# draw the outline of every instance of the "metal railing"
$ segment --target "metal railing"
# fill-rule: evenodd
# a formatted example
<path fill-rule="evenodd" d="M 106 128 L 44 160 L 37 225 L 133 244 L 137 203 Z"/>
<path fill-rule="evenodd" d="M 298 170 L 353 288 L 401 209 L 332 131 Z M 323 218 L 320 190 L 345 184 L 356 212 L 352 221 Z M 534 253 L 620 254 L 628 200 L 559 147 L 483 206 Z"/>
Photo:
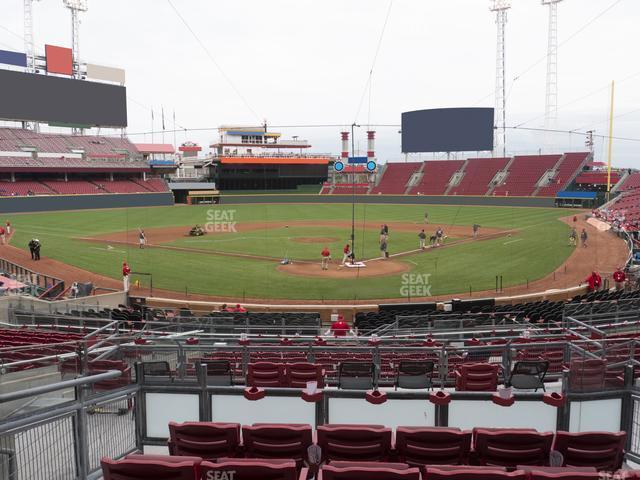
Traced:
<path fill-rule="evenodd" d="M 181 333 L 196 330 L 202 333 L 215 334 L 262 334 L 291 336 L 296 335 L 321 335 L 323 331 L 319 320 L 294 322 L 284 316 L 278 320 L 274 319 L 272 323 L 261 322 L 257 319 L 253 320 L 251 316 L 240 318 L 221 316 L 202 317 L 192 316 L 177 316 L 163 320 L 147 320 L 142 318 L 129 320 L 112 315 L 112 318 L 106 318 L 87 316 L 76 316 L 57 314 L 47 314 L 35 312 L 22 312 L 13 310 L 10 316 L 13 322 L 18 325 L 29 325 L 41 327 L 70 327 L 79 331 L 89 328 L 94 329 L 104 328 L 109 330 L 106 326 L 116 320 L 120 323 L 120 327 L 157 333 Z M 115 331 L 113 324 L 110 333 Z"/>
<path fill-rule="evenodd" d="M 0 477 L 9 480 L 28 480 L 37 478 L 56 479 L 97 478 L 101 474 L 99 461 L 102 456 L 120 457 L 137 449 L 136 424 L 133 412 L 133 403 L 137 396 L 138 386 L 134 384 L 116 390 L 95 394 L 90 391 L 93 384 L 120 377 L 121 371 L 111 371 L 95 375 L 0 395 L 0 403 L 23 400 L 27 405 L 29 400 L 38 398 L 42 395 L 71 389 L 75 392 L 73 398 L 51 406 L 31 407 L 16 415 L 0 420 Z"/>
<path fill-rule="evenodd" d="M 52 276 L 39 273 L 20 265 L 16 264 L 5 259 L 0 258 L 0 271 L 9 275 L 23 283 L 33 285 L 42 291 L 47 289 L 62 282 L 62 280 Z"/>

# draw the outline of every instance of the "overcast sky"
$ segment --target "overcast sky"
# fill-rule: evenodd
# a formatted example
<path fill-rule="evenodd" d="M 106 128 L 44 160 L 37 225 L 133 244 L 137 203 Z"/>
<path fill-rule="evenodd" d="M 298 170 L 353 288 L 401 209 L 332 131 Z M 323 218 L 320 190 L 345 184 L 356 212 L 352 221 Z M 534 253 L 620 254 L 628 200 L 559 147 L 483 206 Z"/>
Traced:
<path fill-rule="evenodd" d="M 89 11 L 82 15 L 80 50 L 82 61 L 126 68 L 129 124 L 128 131 L 133 141 L 151 141 L 151 137 L 132 134 L 151 130 L 151 107 L 156 111 L 155 129 L 160 129 L 160 108 L 164 105 L 166 129 L 171 128 L 174 108 L 179 126 L 212 130 L 177 134 L 177 143 L 190 139 L 207 146 L 217 135 L 214 128 L 222 124 L 239 124 L 302 125 L 399 124 L 402 111 L 426 108 L 464 106 L 494 106 L 496 20 L 486 0 L 394 0 L 373 73 L 370 104 L 366 84 L 391 0 L 171 0 L 208 51 L 211 59 L 175 13 L 168 0 L 89 0 Z M 564 0 L 559 6 L 559 42 L 566 42 L 559 48 L 559 129 L 594 129 L 603 136 L 608 131 L 609 83 L 616 79 L 615 126 L 616 136 L 640 139 L 640 62 L 637 50 L 640 45 L 640 0 Z M 537 128 L 543 126 L 547 40 L 547 9 L 537 0 L 513 0 L 507 31 L 507 124 Z M 34 4 L 35 43 L 38 51 L 47 43 L 65 46 L 71 45 L 70 15 L 60 0 L 42 0 Z M 22 0 L 1 0 L 0 48 L 23 51 Z M 309 139 L 317 152 L 339 152 L 339 128 L 279 128 L 287 137 L 294 135 Z M 379 127 L 377 152 L 381 161 L 402 159 L 398 127 Z M 543 145 L 540 133 L 508 132 L 508 152 L 530 154 Z M 640 167 L 640 142 L 622 141 L 614 142 L 614 165 Z M 584 136 L 563 134 L 558 140 L 562 151 L 584 150 Z M 598 140 L 595 148 L 598 159 L 606 159 L 606 142 Z M 365 149 L 365 127 L 357 134 L 361 147 Z M 611 5 L 615 5 L 597 20 L 590 22 Z M 165 134 L 165 141 L 173 142 L 173 134 Z"/>

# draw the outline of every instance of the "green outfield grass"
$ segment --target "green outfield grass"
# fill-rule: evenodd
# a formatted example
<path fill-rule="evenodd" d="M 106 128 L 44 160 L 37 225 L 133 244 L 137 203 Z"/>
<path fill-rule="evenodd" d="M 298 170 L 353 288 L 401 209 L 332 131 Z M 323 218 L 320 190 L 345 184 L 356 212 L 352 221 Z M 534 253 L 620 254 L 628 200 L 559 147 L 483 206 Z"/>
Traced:
<path fill-rule="evenodd" d="M 154 249 L 139 250 L 136 246 L 116 245 L 110 251 L 103 245 L 81 241 L 80 237 L 144 228 L 184 226 L 186 231 L 195 224 L 204 224 L 214 216 L 232 216 L 241 231 L 242 222 L 253 223 L 260 222 L 264 227 L 245 232 L 208 235 L 200 238 L 182 238 L 169 243 L 183 247 L 252 254 L 279 258 L 286 253 L 293 258 L 316 259 L 324 243 L 299 243 L 295 237 L 328 237 L 338 239 L 330 244 L 337 259 L 350 232 L 350 228 L 282 226 L 297 221 L 314 222 L 351 221 L 351 205 L 266 205 L 184 206 L 14 215 L 9 218 L 16 230 L 12 244 L 26 250 L 29 239 L 37 236 L 43 244 L 42 254 L 75 266 L 119 279 L 122 259 L 127 259 L 134 270 L 152 273 L 154 287 L 173 290 L 238 298 L 335 299 L 395 298 L 404 296 L 407 277 L 402 275 L 344 280 L 291 276 L 277 270 L 278 262 L 181 251 Z M 428 274 L 431 295 L 461 293 L 495 288 L 495 275 L 502 275 L 505 287 L 539 279 L 563 263 L 573 250 L 567 246 L 568 226 L 557 219 L 574 213 L 570 210 L 530 208 L 385 205 L 358 205 L 356 209 L 356 254 L 367 257 L 378 256 L 378 230 L 362 228 L 362 221 L 379 223 L 408 222 L 416 224 L 416 232 L 391 232 L 390 249 L 392 253 L 417 248 L 417 233 L 422 226 L 425 209 L 429 212 L 430 225 L 426 233 L 433 233 L 437 224 L 469 226 L 476 222 L 484 227 L 521 230 L 513 236 L 466 243 L 404 257 L 396 261 L 406 262 L 413 274 Z"/>
<path fill-rule="evenodd" d="M 349 239 L 350 228 L 318 227 L 297 227 L 275 226 L 272 228 L 255 230 L 247 232 L 213 234 L 200 237 L 182 238 L 165 244 L 189 248 L 203 249 L 244 254 L 248 253 L 262 256 L 295 260 L 318 260 L 322 249 L 326 246 L 330 249 L 334 258 L 342 257 L 343 249 Z M 356 254 L 359 259 L 367 259 L 380 257 L 379 242 L 379 228 L 357 229 Z M 419 248 L 418 225 L 415 232 L 399 231 L 391 230 L 388 243 L 389 253 L 406 252 Z M 326 238 L 332 240 L 319 242 L 307 242 L 311 238 Z M 447 242 L 456 241 L 455 237 L 449 237 Z"/>

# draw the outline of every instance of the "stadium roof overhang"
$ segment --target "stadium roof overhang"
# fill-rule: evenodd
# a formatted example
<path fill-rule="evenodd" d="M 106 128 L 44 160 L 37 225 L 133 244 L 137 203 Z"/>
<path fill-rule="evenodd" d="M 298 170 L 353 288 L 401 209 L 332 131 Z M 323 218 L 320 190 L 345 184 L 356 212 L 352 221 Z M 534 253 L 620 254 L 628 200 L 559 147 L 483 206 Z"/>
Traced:
<path fill-rule="evenodd" d="M 118 173 L 133 173 L 150 172 L 151 168 L 137 167 L 132 167 L 128 168 L 124 167 L 57 167 L 35 167 L 31 166 L 19 167 L 12 166 L 10 167 L 0 167 L 0 172 L 7 173 L 52 173 L 91 173 L 95 174 Z"/>
<path fill-rule="evenodd" d="M 220 164 L 244 164 L 246 165 L 251 164 L 257 165 L 259 164 L 270 165 L 328 165 L 330 158 L 314 157 L 220 157 Z"/>
<path fill-rule="evenodd" d="M 134 144 L 136 148 L 140 153 L 145 154 L 172 154 L 176 152 L 172 144 L 150 144 L 144 143 L 142 144 Z"/>

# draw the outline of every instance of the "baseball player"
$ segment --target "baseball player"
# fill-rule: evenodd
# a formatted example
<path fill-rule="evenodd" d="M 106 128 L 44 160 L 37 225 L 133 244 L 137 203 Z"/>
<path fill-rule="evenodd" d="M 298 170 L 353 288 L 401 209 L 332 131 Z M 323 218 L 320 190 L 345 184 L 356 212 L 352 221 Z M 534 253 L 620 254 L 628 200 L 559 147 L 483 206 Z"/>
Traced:
<path fill-rule="evenodd" d="M 424 229 L 422 229 L 420 233 L 418 235 L 419 239 L 420 249 L 424 250 L 426 247 L 426 239 L 427 237 Z"/>
<path fill-rule="evenodd" d="M 146 237 L 145 233 L 143 229 L 140 229 L 139 232 L 139 248 L 142 249 L 145 247 L 146 243 Z"/>
<path fill-rule="evenodd" d="M 325 246 L 321 253 L 321 262 L 322 270 L 328 270 L 329 268 L 329 262 L 331 259 L 331 255 L 329 249 Z"/>
<path fill-rule="evenodd" d="M 126 261 L 123 261 L 122 267 L 123 283 L 123 287 L 125 292 L 129 292 L 129 276 L 131 272 L 131 270 Z"/>
<path fill-rule="evenodd" d="M 587 247 L 588 235 L 586 229 L 583 228 L 580 235 L 582 245 L 585 249 Z"/>
<path fill-rule="evenodd" d="M 347 243 L 343 249 L 343 254 L 342 265 L 344 265 L 351 256 L 351 247 L 350 243 Z"/>

